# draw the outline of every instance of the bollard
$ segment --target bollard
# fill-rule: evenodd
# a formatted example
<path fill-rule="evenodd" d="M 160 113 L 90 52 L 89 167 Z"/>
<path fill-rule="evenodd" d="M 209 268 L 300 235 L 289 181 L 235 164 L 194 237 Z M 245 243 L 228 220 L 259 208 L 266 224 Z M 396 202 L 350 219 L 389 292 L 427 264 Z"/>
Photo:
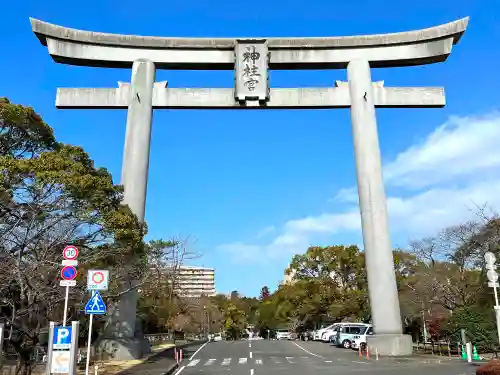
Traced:
<path fill-rule="evenodd" d="M 472 346 L 470 342 L 467 342 L 466 344 L 466 348 L 467 362 L 472 362 Z"/>
<path fill-rule="evenodd" d="M 98 365 L 96 365 L 94 366 L 95 372 L 94 370 L 94 375 L 97 375 L 98 373 Z"/>
<path fill-rule="evenodd" d="M 362 352 L 362 345 L 360 342 L 358 353 L 359 351 L 359 357 L 361 358 L 363 357 Z"/>
<path fill-rule="evenodd" d="M 379 349 L 375 348 L 376 355 L 376 359 L 378 362 L 379 359 L 378 350 Z"/>
<path fill-rule="evenodd" d="M 370 357 L 369 348 L 367 344 L 366 346 L 366 357 L 369 361 Z"/>
<path fill-rule="evenodd" d="M 178 362 L 182 362 L 183 354 L 183 352 L 181 348 L 180 351 L 180 361 Z"/>
<path fill-rule="evenodd" d="M 177 350 L 175 347 L 174 349 L 174 359 L 177 364 L 178 362 Z"/>

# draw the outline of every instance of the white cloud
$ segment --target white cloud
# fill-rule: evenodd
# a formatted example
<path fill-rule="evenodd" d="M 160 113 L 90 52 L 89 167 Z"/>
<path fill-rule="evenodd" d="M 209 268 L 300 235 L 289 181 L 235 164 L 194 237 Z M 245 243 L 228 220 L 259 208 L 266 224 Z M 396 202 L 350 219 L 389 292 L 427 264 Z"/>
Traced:
<path fill-rule="evenodd" d="M 385 164 L 384 175 L 389 192 L 393 186 L 407 190 L 403 196 L 388 196 L 388 207 L 392 235 L 402 236 L 408 239 L 431 234 L 444 227 L 467 220 L 474 215 L 474 207 L 486 203 L 495 208 L 500 208 L 500 112 L 481 117 L 452 117 L 444 124 L 431 133 L 424 141 L 403 151 L 393 160 Z M 292 220 L 285 223 L 276 237 L 265 245 L 249 245 L 241 243 L 220 246 L 219 248 L 245 258 L 246 261 L 267 258 L 279 258 L 289 260 L 290 255 L 304 251 L 312 241 L 317 241 L 318 237 L 346 232 L 360 235 L 360 219 L 357 204 L 357 188 L 350 187 L 339 191 L 335 198 L 336 201 L 350 204 L 349 208 L 342 212 L 334 212 Z"/>
<path fill-rule="evenodd" d="M 421 144 L 413 146 L 398 155 L 395 160 L 385 165 L 384 170 L 384 176 L 386 183 L 390 185 L 414 188 L 422 188 L 437 184 L 450 182 L 458 178 L 474 178 L 487 171 L 500 166 L 500 112 L 481 117 L 452 117 L 443 125 L 439 127 Z"/>
<path fill-rule="evenodd" d="M 345 188 L 338 191 L 333 200 L 335 202 L 356 203 L 358 202 L 358 198 L 357 187 L 351 187 L 349 188 Z"/>
<path fill-rule="evenodd" d="M 256 238 L 261 238 L 266 236 L 276 231 L 276 227 L 273 225 L 271 225 L 264 228 L 261 231 L 260 230 L 256 236 Z"/>

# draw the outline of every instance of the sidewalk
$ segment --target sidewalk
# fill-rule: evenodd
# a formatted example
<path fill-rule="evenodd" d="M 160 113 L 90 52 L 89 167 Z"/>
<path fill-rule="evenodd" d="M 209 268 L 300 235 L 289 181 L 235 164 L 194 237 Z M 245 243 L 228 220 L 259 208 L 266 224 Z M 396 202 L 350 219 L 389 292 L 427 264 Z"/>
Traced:
<path fill-rule="evenodd" d="M 121 368 L 108 369 L 107 372 L 98 372 L 99 375 L 169 375 L 178 367 L 178 363 L 175 361 L 174 348 L 183 352 L 183 359 L 189 358 L 203 341 L 199 341 L 195 342 L 192 342 L 160 349 L 144 360 L 134 361 L 134 364 L 125 368 L 121 367 Z"/>
<path fill-rule="evenodd" d="M 97 365 L 97 375 L 159 375 L 168 374 L 174 371 L 177 367 L 174 355 L 174 348 L 182 349 L 185 357 L 192 354 L 191 346 L 199 345 L 201 342 L 185 342 L 175 345 L 171 343 L 158 345 L 152 348 L 152 352 L 141 359 L 124 361 L 113 360 L 103 361 L 97 361 L 89 366 L 89 375 L 95 375 Z M 15 375 L 15 365 L 4 364 L 0 372 L 0 375 Z M 45 374 L 45 363 L 40 363 L 34 369 L 32 375 L 41 375 Z M 85 361 L 78 363 L 77 375 L 85 375 Z"/>

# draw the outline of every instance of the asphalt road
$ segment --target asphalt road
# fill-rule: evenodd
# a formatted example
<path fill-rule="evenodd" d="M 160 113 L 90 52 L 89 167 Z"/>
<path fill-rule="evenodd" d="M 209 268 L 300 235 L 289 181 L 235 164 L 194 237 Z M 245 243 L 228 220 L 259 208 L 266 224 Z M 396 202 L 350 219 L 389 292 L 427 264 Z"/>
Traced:
<path fill-rule="evenodd" d="M 175 375 L 218 375 L 222 374 L 235 375 L 259 375 L 263 374 L 280 375 L 329 375 L 356 374 L 399 375 L 404 371 L 404 375 L 471 375 L 475 374 L 476 367 L 463 363 L 456 359 L 452 359 L 427 356 L 394 359 L 390 358 L 381 358 L 377 360 L 373 358 L 360 358 L 358 352 L 351 350 L 333 348 L 327 344 L 316 342 L 253 340 L 255 341 L 233 341 L 211 342 L 197 348 L 191 348 L 190 356 L 186 355 Z"/>

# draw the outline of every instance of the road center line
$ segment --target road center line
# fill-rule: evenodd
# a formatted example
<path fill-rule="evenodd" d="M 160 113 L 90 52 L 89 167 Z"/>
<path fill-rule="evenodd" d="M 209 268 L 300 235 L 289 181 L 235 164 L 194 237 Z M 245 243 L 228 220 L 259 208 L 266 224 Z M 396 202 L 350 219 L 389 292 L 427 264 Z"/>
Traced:
<path fill-rule="evenodd" d="M 183 367 L 179 368 L 177 372 L 176 371 L 174 375 L 178 375 L 184 370 L 185 366 L 181 366 Z"/>
<path fill-rule="evenodd" d="M 195 355 L 205 347 L 208 343 L 208 341 L 206 342 L 199 348 L 193 354 L 189 359 L 190 360 L 192 360 Z"/>
<path fill-rule="evenodd" d="M 254 369 L 250 369 L 250 375 L 254 375 Z"/>
<path fill-rule="evenodd" d="M 298 344 L 294 342 L 292 342 L 292 343 L 305 352 L 311 355 L 319 358 L 323 358 L 322 356 L 311 352 L 307 350 Z"/>
<path fill-rule="evenodd" d="M 251 343 L 249 343 L 249 347 L 251 348 Z"/>
<path fill-rule="evenodd" d="M 252 352 L 249 353 L 250 359 L 252 359 Z"/>

